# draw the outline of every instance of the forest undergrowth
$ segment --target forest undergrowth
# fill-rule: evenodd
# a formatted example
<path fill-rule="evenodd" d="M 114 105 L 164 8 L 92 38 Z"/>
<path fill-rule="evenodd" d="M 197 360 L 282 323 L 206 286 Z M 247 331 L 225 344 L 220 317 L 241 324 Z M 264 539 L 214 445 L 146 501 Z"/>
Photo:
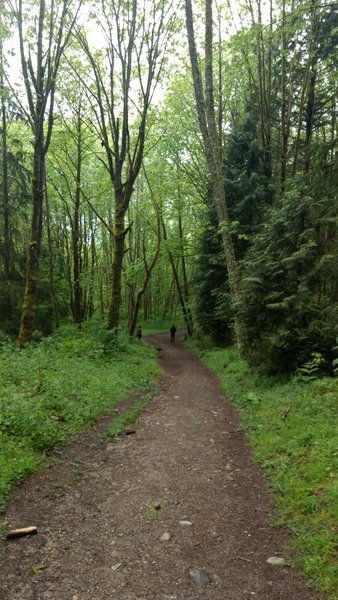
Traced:
<path fill-rule="evenodd" d="M 16 344 L 6 337 L 0 337 L 0 511 L 3 507 L 12 484 L 19 481 L 51 459 L 51 450 L 71 440 L 73 436 L 104 413 L 110 413 L 133 389 L 148 390 L 159 373 L 153 350 L 150 346 L 119 333 L 118 338 L 96 323 L 85 323 L 81 329 L 76 329 L 72 326 L 63 326 L 53 335 L 32 343 L 22 351 L 18 350 Z M 124 424 L 133 420 L 149 398 L 147 393 L 134 407 L 118 418 L 118 425 L 109 435 L 115 435 L 123 429 Z"/>
<path fill-rule="evenodd" d="M 331 600 L 337 600 L 338 578 L 337 550 L 338 538 L 338 480 L 337 413 L 338 379 L 324 377 L 318 379 L 302 376 L 295 376 L 291 379 L 265 376 L 253 371 L 245 362 L 239 359 L 235 349 L 197 349 L 203 361 L 219 376 L 222 387 L 240 411 L 241 420 L 256 458 L 264 468 L 278 508 L 275 524 L 287 526 L 293 534 L 289 545 L 295 563 L 299 565 L 315 588 Z"/>

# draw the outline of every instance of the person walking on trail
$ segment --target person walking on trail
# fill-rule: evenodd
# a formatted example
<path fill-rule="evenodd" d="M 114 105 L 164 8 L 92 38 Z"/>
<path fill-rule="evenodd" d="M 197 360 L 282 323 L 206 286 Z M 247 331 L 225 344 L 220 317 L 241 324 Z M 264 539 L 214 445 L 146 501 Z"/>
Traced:
<path fill-rule="evenodd" d="M 175 339 L 176 329 L 175 325 L 172 325 L 171 330 L 170 328 L 171 342 L 175 342 Z"/>
<path fill-rule="evenodd" d="M 140 325 L 139 325 L 137 329 L 136 335 L 139 341 L 140 339 L 141 341 L 142 335 L 142 329 Z"/>

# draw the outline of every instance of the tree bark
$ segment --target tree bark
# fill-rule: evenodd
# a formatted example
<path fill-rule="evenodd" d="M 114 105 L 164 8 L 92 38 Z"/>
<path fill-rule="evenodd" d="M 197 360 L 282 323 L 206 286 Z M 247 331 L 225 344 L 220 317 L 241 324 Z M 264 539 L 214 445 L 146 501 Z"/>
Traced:
<path fill-rule="evenodd" d="M 213 37 L 212 0 L 206 0 L 205 5 L 205 99 L 203 91 L 202 79 L 199 67 L 194 32 L 191 0 L 185 0 L 186 20 L 189 48 L 198 120 L 204 144 L 204 148 L 209 170 L 213 195 L 213 199 L 220 227 L 225 259 L 228 275 L 231 298 L 238 307 L 243 301 L 240 281 L 231 232 L 231 225 L 228 213 L 224 187 L 224 178 L 220 156 L 219 139 L 217 129 L 214 103 L 213 80 L 213 53 L 212 49 Z M 243 343 L 243 335 L 240 320 L 235 318 L 235 331 L 238 349 L 242 353 Z"/>
<path fill-rule="evenodd" d="M 36 311 L 38 277 L 39 273 L 39 260 L 42 236 L 42 223 L 45 175 L 45 158 L 50 142 L 54 120 L 54 101 L 56 80 L 61 58 L 68 40 L 82 0 L 78 0 L 78 8 L 68 27 L 68 32 L 64 35 L 65 22 L 69 7 L 67 0 L 63 0 L 60 8 L 58 25 L 55 25 L 55 13 L 49 16 L 52 24 L 49 32 L 46 23 L 46 16 L 47 10 L 45 0 L 39 0 L 39 16 L 37 20 L 36 59 L 35 72 L 32 62 L 30 48 L 27 56 L 23 28 L 23 0 L 18 0 L 18 9 L 14 15 L 17 20 L 19 37 L 21 65 L 27 97 L 28 108 L 27 114 L 34 137 L 33 152 L 32 185 L 32 213 L 30 237 L 26 267 L 26 279 L 18 344 L 20 348 L 32 340 L 32 335 L 36 325 L 35 321 Z"/>
<path fill-rule="evenodd" d="M 179 233 L 181 244 L 181 261 L 183 284 L 183 290 L 188 319 L 189 319 L 190 327 L 191 331 L 193 331 L 193 321 L 191 312 L 190 308 L 188 304 L 189 300 L 189 289 L 187 276 L 185 256 L 184 249 L 184 240 L 182 218 L 181 213 L 179 213 L 178 219 L 179 229 Z"/>
<path fill-rule="evenodd" d="M 97 121 L 106 155 L 106 165 L 114 191 L 114 245 L 112 266 L 111 291 L 107 328 L 117 330 L 122 296 L 121 291 L 125 236 L 125 218 L 133 192 L 133 188 L 141 168 L 144 151 L 148 112 L 154 91 L 162 68 L 171 25 L 167 20 L 169 5 L 164 1 L 149 3 L 147 12 L 144 4 L 143 15 L 137 0 L 133 0 L 129 3 L 121 3 L 116 0 L 112 0 L 111 5 L 112 13 L 105 12 L 108 44 L 108 58 L 110 65 L 108 92 L 104 82 L 105 78 L 104 69 L 97 63 L 85 37 L 79 34 L 79 40 L 88 58 L 94 74 L 96 90 L 95 98 L 98 104 Z M 133 143 L 130 134 L 130 114 L 134 107 L 134 101 L 131 97 L 131 91 L 137 80 L 140 101 L 137 108 L 140 119 Z M 121 102 L 121 116 L 116 105 L 116 96 L 119 91 Z M 143 54 L 146 48 L 146 63 L 143 63 Z M 117 81 L 121 82 L 120 88 L 117 92 Z M 110 22 L 114 22 L 114 33 Z M 117 60 L 120 68 L 115 69 Z M 88 93 L 93 93 L 87 85 Z"/>
<path fill-rule="evenodd" d="M 287 71 L 287 62 L 286 58 L 288 37 L 287 36 L 286 11 L 286 5 L 285 0 L 283 0 L 282 9 L 282 76 L 281 93 L 282 97 L 281 114 L 281 139 L 280 162 L 280 177 L 281 191 L 283 192 L 285 188 L 285 184 L 287 176 L 287 162 L 289 142 L 293 95 L 292 84 L 292 75 L 295 57 L 294 55 L 291 59 L 288 74 Z"/>
<path fill-rule="evenodd" d="M 49 258 L 48 262 L 49 266 L 50 297 L 53 310 L 54 317 L 56 329 L 60 326 L 59 313 L 57 303 L 55 290 L 54 279 L 53 253 L 53 249 L 51 232 L 50 215 L 48 197 L 46 180 L 45 183 L 45 193 L 46 213 L 47 231 Z"/>
<path fill-rule="evenodd" d="M 306 126 L 305 149 L 304 171 L 308 173 L 310 168 L 311 152 L 311 145 L 313 130 L 314 121 L 315 105 L 315 91 L 316 77 L 317 75 L 316 70 L 312 70 L 310 77 L 306 111 Z"/>
<path fill-rule="evenodd" d="M 124 244 L 126 232 L 125 229 L 125 213 L 122 190 L 115 191 L 115 212 L 114 235 L 114 244 L 112 270 L 111 289 L 111 296 L 108 315 L 107 329 L 117 331 L 119 323 L 119 318 L 121 302 L 122 276 L 122 272 L 124 253 Z"/>
<path fill-rule="evenodd" d="M 29 247 L 26 266 L 26 282 L 23 301 L 21 320 L 18 342 L 20 348 L 24 347 L 26 343 L 30 342 L 36 325 L 35 321 L 39 264 L 42 236 L 42 217 L 44 193 L 45 169 L 45 157 L 43 148 L 44 144 L 43 133 L 43 124 L 41 123 L 37 130 L 34 146 L 33 175 L 32 180 L 32 215 Z"/>
<path fill-rule="evenodd" d="M 81 191 L 82 148 L 82 136 L 81 125 L 82 121 L 81 112 L 81 108 L 79 107 L 77 115 L 77 126 L 76 145 L 77 149 L 76 162 L 76 185 L 74 201 L 74 210 L 72 234 L 73 258 L 73 304 L 72 309 L 74 322 L 80 324 L 83 316 L 82 303 L 82 293 L 80 281 L 81 270 L 79 249 L 80 239 L 80 213 Z"/>
<path fill-rule="evenodd" d="M 292 178 L 296 175 L 298 164 L 300 144 L 302 135 L 302 129 L 304 110 L 306 103 L 306 135 L 307 139 L 311 140 L 313 124 L 314 93 L 316 78 L 316 68 L 317 58 L 314 49 L 316 46 L 316 41 L 319 19 L 317 12 L 317 7 L 314 0 L 311 0 L 311 31 L 309 32 L 308 53 L 308 59 L 305 71 L 304 81 L 300 100 L 298 125 L 295 144 L 294 157 L 292 171 Z M 305 148 L 304 165 L 304 172 L 308 169 L 310 160 L 309 155 L 309 148 Z"/>
<path fill-rule="evenodd" d="M 7 133 L 7 116 L 5 96 L 4 81 L 3 43 L 0 37 L 0 84 L 1 106 L 2 138 L 1 142 L 2 148 L 2 192 L 3 214 L 3 261 L 4 271 L 3 275 L 5 286 L 5 291 L 3 305 L 3 315 L 6 320 L 11 320 L 12 316 L 11 283 L 11 255 L 10 232 L 10 215 L 9 196 L 8 173 Z"/>

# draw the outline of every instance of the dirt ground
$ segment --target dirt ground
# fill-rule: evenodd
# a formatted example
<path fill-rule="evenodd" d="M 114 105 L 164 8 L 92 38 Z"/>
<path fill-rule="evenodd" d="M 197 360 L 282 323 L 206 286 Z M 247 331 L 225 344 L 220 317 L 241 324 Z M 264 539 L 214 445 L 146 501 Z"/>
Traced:
<path fill-rule="evenodd" d="M 220 389 L 216 378 L 181 342 L 180 335 L 173 345 L 168 336 L 161 334 L 148 339 L 158 350 L 159 361 L 164 371 L 159 392 L 148 405 L 134 426 L 135 433 L 109 441 L 104 434 L 106 418 L 60 454 L 60 463 L 31 477 L 16 489 L 15 497 L 0 520 L 8 528 L 38 525 L 37 535 L 6 542 L 3 532 L 0 542 L 0 600 L 245 600 L 252 597 L 261 600 L 319 600 L 319 596 L 308 588 L 301 576 L 293 566 L 268 564 L 267 560 L 272 557 L 288 558 L 284 549 L 287 532 L 271 525 L 273 507 L 262 472 L 252 459 L 236 413 Z"/>

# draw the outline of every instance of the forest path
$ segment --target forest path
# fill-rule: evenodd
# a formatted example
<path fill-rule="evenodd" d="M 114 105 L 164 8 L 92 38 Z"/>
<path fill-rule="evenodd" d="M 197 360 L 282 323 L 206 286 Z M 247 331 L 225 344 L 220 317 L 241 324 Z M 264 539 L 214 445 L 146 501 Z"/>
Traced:
<path fill-rule="evenodd" d="M 68 448 L 59 464 L 30 478 L 20 486 L 4 517 L 10 528 L 37 524 L 38 535 L 0 543 L 0 600 L 245 600 L 250 597 L 259 600 L 318 600 L 318 596 L 308 588 L 294 567 L 268 565 L 267 558 L 274 556 L 284 556 L 285 531 L 270 526 L 272 507 L 261 470 L 252 460 L 235 411 L 221 391 L 216 378 L 179 339 L 172 345 L 168 335 L 161 334 L 147 339 L 159 349 L 159 360 L 164 370 L 160 391 L 147 406 L 135 425 L 136 432 L 108 442 L 99 427 Z M 170 534 L 170 539 L 160 539 L 164 534 Z"/>

